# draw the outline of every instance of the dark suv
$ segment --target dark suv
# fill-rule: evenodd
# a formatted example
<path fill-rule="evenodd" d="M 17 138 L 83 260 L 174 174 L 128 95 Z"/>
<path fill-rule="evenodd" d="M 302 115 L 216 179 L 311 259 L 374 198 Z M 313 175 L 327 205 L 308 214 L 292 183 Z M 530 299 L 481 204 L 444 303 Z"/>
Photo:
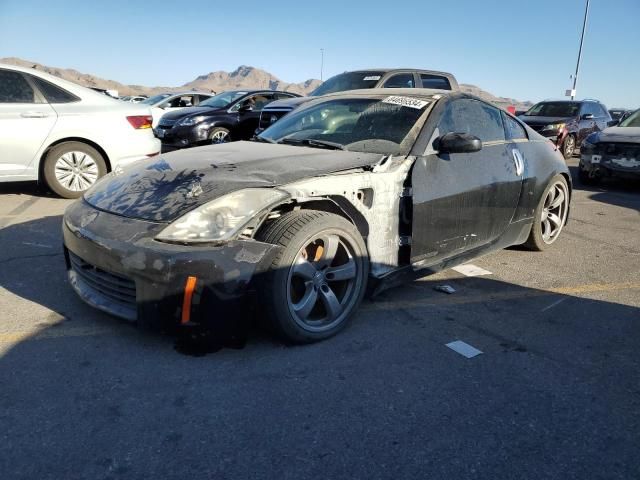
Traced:
<path fill-rule="evenodd" d="M 586 100 L 578 101 L 560 100 L 558 101 L 545 101 L 537 103 L 519 118 L 537 132 L 553 141 L 561 150 L 565 158 L 570 158 L 574 154 L 577 145 L 581 144 L 584 139 L 592 133 L 603 130 L 612 123 L 612 118 L 604 105 L 596 100 Z"/>
<path fill-rule="evenodd" d="M 258 133 L 268 127 L 273 123 L 296 108 L 318 96 L 345 91 L 378 88 L 423 88 L 445 90 L 458 90 L 459 88 L 456 78 L 450 73 L 429 70 L 409 69 L 370 69 L 347 72 L 331 77 L 319 86 L 306 97 L 274 102 L 264 109 L 260 119 Z"/>
<path fill-rule="evenodd" d="M 155 135 L 162 141 L 163 152 L 179 148 L 185 148 L 213 143 L 221 143 L 230 141 L 251 139 L 258 124 L 261 110 L 268 104 L 277 100 L 299 97 L 299 95 L 290 92 L 266 90 L 235 90 L 221 93 L 201 102 L 198 107 L 185 108 L 164 114 L 154 130 Z"/>

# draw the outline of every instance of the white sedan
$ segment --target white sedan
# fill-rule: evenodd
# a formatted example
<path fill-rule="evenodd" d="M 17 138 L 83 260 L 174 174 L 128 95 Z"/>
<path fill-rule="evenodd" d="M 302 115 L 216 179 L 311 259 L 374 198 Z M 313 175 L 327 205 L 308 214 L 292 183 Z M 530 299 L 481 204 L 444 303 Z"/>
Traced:
<path fill-rule="evenodd" d="M 198 106 L 200 102 L 202 102 L 215 95 L 212 93 L 208 93 L 189 91 L 191 92 L 171 93 L 164 93 L 153 96 L 139 103 L 150 107 L 153 118 L 153 128 L 156 127 L 160 119 L 165 113 L 185 108 Z"/>
<path fill-rule="evenodd" d="M 123 102 L 37 70 L 0 64 L 0 182 L 36 180 L 45 183 L 56 193 L 65 198 L 78 198 L 101 177 L 115 168 L 156 155 L 160 152 L 160 141 L 154 137 L 151 127 L 152 119 L 149 107 Z"/>

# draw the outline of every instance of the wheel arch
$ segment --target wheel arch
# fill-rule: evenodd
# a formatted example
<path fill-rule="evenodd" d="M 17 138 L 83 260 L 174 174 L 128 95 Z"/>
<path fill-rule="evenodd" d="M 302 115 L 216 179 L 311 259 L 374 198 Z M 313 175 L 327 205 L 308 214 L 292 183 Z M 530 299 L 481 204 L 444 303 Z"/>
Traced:
<path fill-rule="evenodd" d="M 45 159 L 50 150 L 58 145 L 68 142 L 75 142 L 84 143 L 96 149 L 104 158 L 107 169 L 107 173 L 112 170 L 110 160 L 105 150 L 100 145 L 93 141 L 82 137 L 64 137 L 53 142 L 44 149 L 39 159 L 38 172 L 38 182 L 41 183 L 44 181 L 44 169 Z"/>
<path fill-rule="evenodd" d="M 215 128 L 223 128 L 227 129 L 231 133 L 233 132 L 234 126 L 230 123 L 228 121 L 220 120 L 219 121 L 215 121 L 209 124 L 208 127 L 208 133 L 212 133 L 210 132 Z"/>
<path fill-rule="evenodd" d="M 279 204 L 268 211 L 265 217 L 265 219 L 257 230 L 256 235 L 269 223 L 269 216 L 278 213 L 286 213 L 293 210 L 317 210 L 335 214 L 344 218 L 355 226 L 366 243 L 369 232 L 369 225 L 366 219 L 346 198 L 336 195 L 334 196 L 313 197 L 305 198 L 295 198 L 286 203 Z"/>

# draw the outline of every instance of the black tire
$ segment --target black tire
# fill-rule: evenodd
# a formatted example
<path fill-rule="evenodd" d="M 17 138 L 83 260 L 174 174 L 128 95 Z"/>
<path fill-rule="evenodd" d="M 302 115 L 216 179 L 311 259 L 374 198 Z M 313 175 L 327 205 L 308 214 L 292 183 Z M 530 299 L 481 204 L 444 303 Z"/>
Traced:
<path fill-rule="evenodd" d="M 329 338 L 345 328 L 361 301 L 365 291 L 369 272 L 369 261 L 365 243 L 355 226 L 344 218 L 327 212 L 311 210 L 300 210 L 287 213 L 266 227 L 258 236 L 259 240 L 284 247 L 273 260 L 269 270 L 258 283 L 258 301 L 267 318 L 268 326 L 286 342 L 297 344 L 311 343 Z M 298 295 L 301 304 L 312 288 L 315 292 L 314 307 L 302 320 L 298 315 L 296 308 L 299 303 L 293 301 L 296 283 L 302 286 L 305 295 Z M 309 246 L 316 245 L 315 255 L 324 255 L 324 242 L 316 243 L 322 238 L 339 238 L 339 248 L 331 259 L 310 259 L 306 256 Z M 299 265 L 300 261 L 314 266 L 329 261 L 327 265 L 317 269 L 313 280 L 303 280 L 296 276 L 294 265 Z M 333 270 L 348 265 L 354 269 L 353 280 L 331 280 Z M 333 295 L 343 307 L 336 316 L 332 316 L 326 302 L 327 295 Z M 326 324 L 310 317 L 324 313 Z M 320 280 L 316 278 L 318 272 L 327 276 Z M 344 293 L 340 299 L 340 287 Z M 346 258 L 346 263 L 340 264 Z"/>
<path fill-rule="evenodd" d="M 107 168 L 106 161 L 102 154 L 90 145 L 80 142 L 71 141 L 73 142 L 65 142 L 55 146 L 48 151 L 44 159 L 43 176 L 48 187 L 55 193 L 61 197 L 69 199 L 79 198 L 92 185 L 101 177 L 107 173 Z M 78 154 L 74 156 L 73 152 L 84 154 L 90 158 L 94 163 L 95 167 L 91 169 L 91 176 L 85 174 L 83 182 L 88 182 L 88 179 L 92 179 L 90 185 L 85 188 L 77 184 L 77 188 L 71 188 L 56 177 L 56 164 L 60 158 L 66 155 L 70 155 L 75 159 L 79 157 Z M 81 157 L 83 162 L 87 157 Z"/>
<path fill-rule="evenodd" d="M 576 150 L 576 138 L 573 134 L 569 134 L 565 139 L 562 146 L 562 153 L 565 159 L 571 159 Z"/>
<path fill-rule="evenodd" d="M 567 181 L 563 175 L 558 174 L 551 180 L 545 189 L 537 206 L 534 213 L 534 219 L 530 233 L 528 238 L 524 245 L 527 248 L 534 251 L 542 251 L 547 249 L 556 241 L 562 230 L 567 218 L 570 199 L 570 194 Z M 566 203 L 560 217 L 560 226 L 557 234 L 548 240 L 545 240 L 544 228 L 542 219 L 546 206 L 547 199 L 552 188 L 554 188 L 559 185 L 564 190 L 565 200 Z"/>
<path fill-rule="evenodd" d="M 214 127 L 209 133 L 209 142 L 213 144 L 232 142 L 230 132 L 228 129 L 221 127 Z M 218 138 L 223 136 L 222 142 L 218 140 Z"/>
<path fill-rule="evenodd" d="M 590 186 L 597 185 L 599 182 L 599 177 L 595 177 L 590 176 L 588 172 L 579 167 L 578 170 L 578 177 L 581 183 L 585 185 Z"/>

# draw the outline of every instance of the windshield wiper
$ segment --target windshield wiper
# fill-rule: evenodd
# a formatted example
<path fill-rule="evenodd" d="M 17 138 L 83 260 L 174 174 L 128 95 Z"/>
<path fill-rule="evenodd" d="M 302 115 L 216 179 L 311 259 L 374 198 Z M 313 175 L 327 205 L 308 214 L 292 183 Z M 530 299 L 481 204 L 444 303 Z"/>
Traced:
<path fill-rule="evenodd" d="M 321 148 L 325 148 L 337 150 L 346 150 L 345 146 L 339 143 L 322 140 L 314 139 L 295 139 L 285 138 L 276 143 L 296 145 L 304 145 L 312 147 Z"/>

